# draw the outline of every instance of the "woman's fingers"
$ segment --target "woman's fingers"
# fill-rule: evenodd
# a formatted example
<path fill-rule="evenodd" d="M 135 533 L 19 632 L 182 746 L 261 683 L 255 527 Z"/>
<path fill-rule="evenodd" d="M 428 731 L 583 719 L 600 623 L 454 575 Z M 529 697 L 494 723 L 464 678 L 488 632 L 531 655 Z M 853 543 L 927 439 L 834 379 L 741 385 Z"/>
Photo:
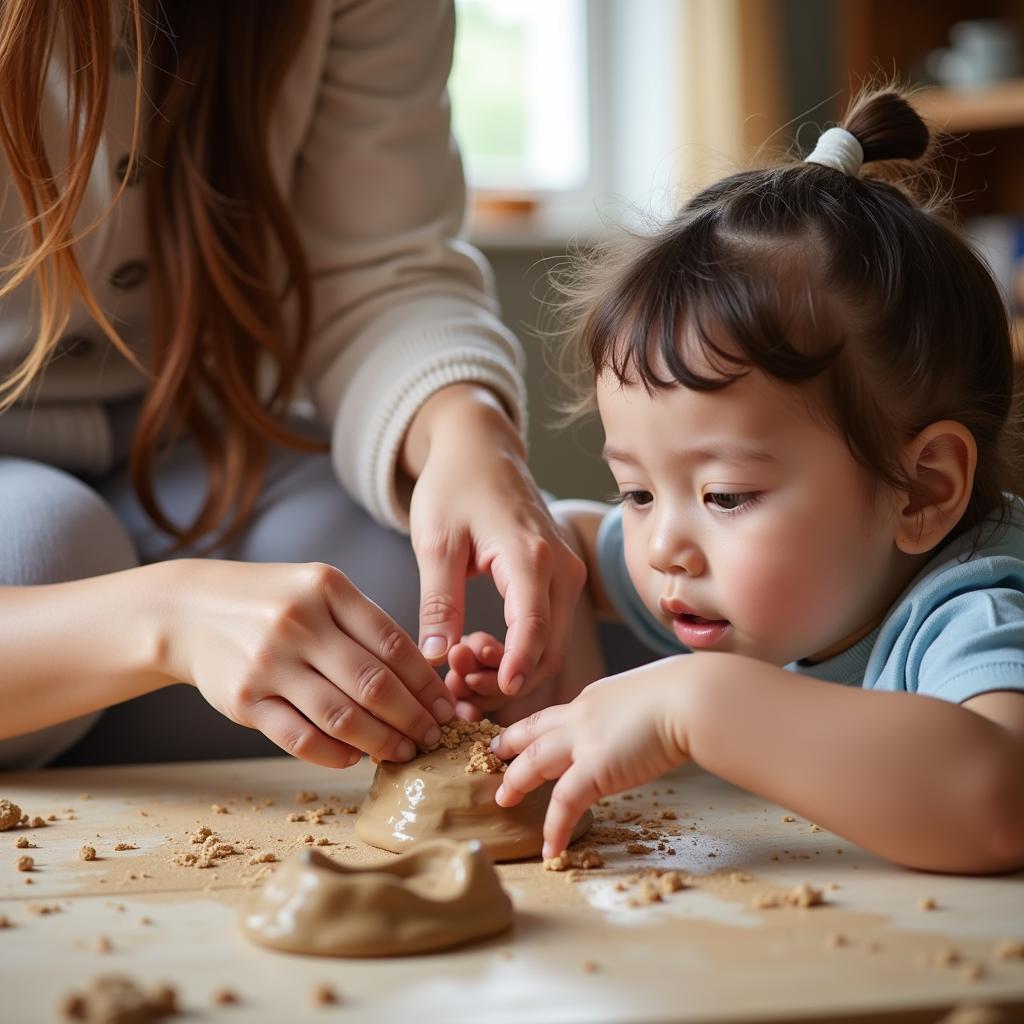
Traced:
<path fill-rule="evenodd" d="M 468 534 L 462 533 L 455 539 L 440 532 L 426 534 L 414 533 L 412 540 L 420 574 L 419 648 L 425 658 L 432 664 L 439 664 L 444 661 L 451 646 L 456 643 L 462 634 L 465 610 L 465 592 L 469 564 L 470 548 Z"/>
<path fill-rule="evenodd" d="M 364 651 L 365 656 L 357 659 L 346 656 L 347 665 L 316 666 L 323 674 L 343 687 L 357 701 L 378 717 L 394 701 L 398 702 L 400 712 L 392 718 L 383 717 L 417 742 L 424 742 L 430 727 L 427 718 L 443 723 L 454 717 L 454 706 L 437 672 L 429 665 L 408 635 L 381 609 L 357 590 L 340 572 L 327 586 L 330 611 L 339 630 Z M 407 695 L 426 712 L 426 717 L 416 714 Z M 378 672 L 377 665 L 386 666 L 387 673 Z M 336 672 L 343 667 L 347 671 L 339 677 Z"/>
<path fill-rule="evenodd" d="M 259 730 L 287 753 L 315 764 L 333 768 L 348 768 L 360 760 L 360 751 L 352 746 L 327 735 L 301 714 L 285 699 L 274 695 L 255 702 L 247 708 L 247 724 Z"/>
<path fill-rule="evenodd" d="M 544 846 L 542 852 L 544 858 L 556 856 L 566 848 L 577 823 L 589 807 L 601 798 L 602 794 L 590 772 L 579 764 L 572 764 L 556 783 L 549 803 L 544 826 Z"/>
<path fill-rule="evenodd" d="M 310 671 L 287 681 L 281 687 L 281 694 L 326 736 L 369 754 L 379 760 L 406 761 L 416 755 L 417 745 L 403 729 L 387 723 L 377 712 L 368 709 L 318 672 Z M 402 691 L 397 679 L 393 683 L 395 692 Z M 420 707 L 417 714 L 427 718 Z M 431 723 L 432 728 L 437 729 L 436 724 Z"/>
<path fill-rule="evenodd" d="M 381 759 L 406 761 L 416 753 L 416 747 L 434 748 L 440 740 L 440 730 L 437 722 L 390 668 L 349 637 L 342 635 L 317 649 L 310 660 L 310 665 L 327 682 L 328 687 L 308 686 L 308 679 L 302 679 L 302 692 L 297 694 L 292 687 L 285 692 L 289 699 L 300 701 L 302 711 L 306 713 L 306 701 L 318 700 L 317 714 L 312 718 L 329 734 Z M 438 685 L 445 693 L 444 699 L 454 715 L 454 705 L 439 677 Z"/>

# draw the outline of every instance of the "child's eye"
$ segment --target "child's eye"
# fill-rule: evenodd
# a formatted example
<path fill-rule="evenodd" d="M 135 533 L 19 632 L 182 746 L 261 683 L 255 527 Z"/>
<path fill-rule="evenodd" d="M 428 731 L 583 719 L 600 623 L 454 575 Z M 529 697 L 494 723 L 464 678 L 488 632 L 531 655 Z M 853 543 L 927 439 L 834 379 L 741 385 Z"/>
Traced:
<path fill-rule="evenodd" d="M 641 490 L 632 490 L 614 495 L 612 500 L 616 503 L 630 505 L 634 507 L 641 507 L 650 504 L 653 500 L 653 496 L 649 491 Z"/>
<path fill-rule="evenodd" d="M 759 496 L 757 492 L 710 492 L 704 495 L 704 502 L 723 512 L 735 512 L 747 507 L 757 501 Z"/>

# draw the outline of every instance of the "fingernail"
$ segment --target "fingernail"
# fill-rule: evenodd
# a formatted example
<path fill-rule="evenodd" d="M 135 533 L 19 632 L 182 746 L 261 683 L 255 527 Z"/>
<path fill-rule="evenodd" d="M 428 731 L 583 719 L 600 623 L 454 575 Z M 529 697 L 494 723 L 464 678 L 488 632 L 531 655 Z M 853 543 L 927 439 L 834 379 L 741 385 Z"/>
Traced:
<path fill-rule="evenodd" d="M 503 798 L 504 793 L 503 786 L 499 786 L 495 793 L 495 801 L 500 805 Z"/>
<path fill-rule="evenodd" d="M 361 752 L 355 751 L 349 761 L 347 767 L 352 767 L 359 763 L 361 759 Z"/>
<path fill-rule="evenodd" d="M 523 674 L 518 674 L 509 683 L 507 691 L 510 696 L 518 693 L 524 684 L 525 679 Z"/>
<path fill-rule="evenodd" d="M 455 714 L 455 709 L 451 702 L 439 697 L 433 704 L 432 708 L 434 716 L 440 723 L 445 723 L 451 720 Z"/>
<path fill-rule="evenodd" d="M 554 856 L 552 845 L 548 842 L 545 841 L 542 848 L 542 859 L 548 859 Z"/>
<path fill-rule="evenodd" d="M 398 745 L 396 749 L 396 758 L 401 761 L 410 760 L 415 754 L 415 746 L 409 739 L 403 739 Z"/>
<path fill-rule="evenodd" d="M 486 661 L 488 661 L 492 659 L 495 653 L 495 649 L 490 646 L 486 646 L 482 649 L 481 654 L 482 658 Z"/>
<path fill-rule="evenodd" d="M 448 646 L 447 641 L 444 637 L 436 635 L 426 637 L 422 642 L 421 649 L 424 656 L 428 658 L 438 657 L 444 654 L 447 650 Z"/>
<path fill-rule="evenodd" d="M 491 751 L 496 751 L 501 739 L 500 735 L 495 735 L 491 740 L 489 744 Z"/>
<path fill-rule="evenodd" d="M 424 743 L 427 748 L 430 749 L 437 747 L 440 742 L 440 729 L 435 725 L 430 728 L 425 735 L 424 739 Z"/>

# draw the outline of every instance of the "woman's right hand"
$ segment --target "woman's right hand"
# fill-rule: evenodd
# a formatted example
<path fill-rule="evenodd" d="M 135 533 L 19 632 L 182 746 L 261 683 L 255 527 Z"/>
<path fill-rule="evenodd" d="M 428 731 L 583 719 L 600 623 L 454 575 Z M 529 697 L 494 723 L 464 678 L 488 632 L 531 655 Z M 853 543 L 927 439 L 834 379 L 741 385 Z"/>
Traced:
<path fill-rule="evenodd" d="M 285 751 L 312 763 L 343 768 L 356 763 L 363 751 L 380 760 L 408 761 L 419 747 L 435 747 L 439 736 L 438 723 L 451 720 L 455 708 L 441 680 L 403 629 L 362 593 L 338 569 L 322 564 L 269 564 L 183 559 L 164 563 L 167 573 L 163 662 L 172 678 L 195 685 L 214 708 L 236 723 L 258 729 Z"/>

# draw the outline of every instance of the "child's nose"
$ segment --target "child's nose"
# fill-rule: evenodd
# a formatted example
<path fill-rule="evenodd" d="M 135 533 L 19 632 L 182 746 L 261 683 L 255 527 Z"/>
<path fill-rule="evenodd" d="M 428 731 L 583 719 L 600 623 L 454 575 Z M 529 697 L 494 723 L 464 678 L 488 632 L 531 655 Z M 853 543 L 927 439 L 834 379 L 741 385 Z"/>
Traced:
<path fill-rule="evenodd" d="M 682 571 L 691 576 L 697 576 L 705 571 L 706 563 L 700 547 L 694 538 L 677 523 L 668 522 L 659 526 L 652 537 L 649 554 L 650 566 L 660 572 Z"/>

